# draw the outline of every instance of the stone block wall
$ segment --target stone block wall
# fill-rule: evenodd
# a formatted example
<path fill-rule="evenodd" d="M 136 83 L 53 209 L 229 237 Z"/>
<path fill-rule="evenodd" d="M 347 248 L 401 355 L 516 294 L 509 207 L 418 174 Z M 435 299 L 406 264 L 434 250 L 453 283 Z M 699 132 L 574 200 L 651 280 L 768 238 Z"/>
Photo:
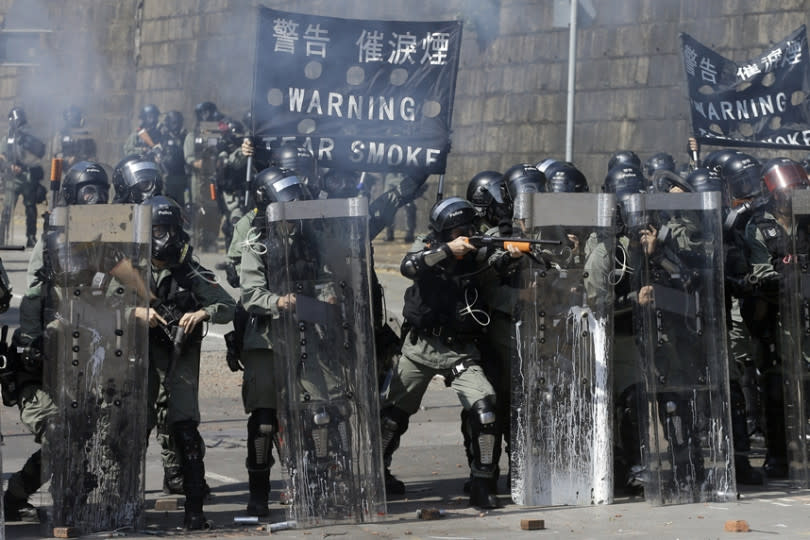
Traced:
<path fill-rule="evenodd" d="M 85 108 L 89 124 L 100 140 L 99 159 L 112 165 L 121 158 L 121 143 L 137 125 L 137 112 L 147 103 L 155 103 L 163 112 L 175 109 L 184 113 L 187 127 L 194 126 L 193 105 L 206 99 L 217 103 L 222 111 L 240 119 L 249 106 L 255 36 L 255 0 L 77 0 L 66 2 L 41 0 L 0 0 L 0 13 L 8 13 L 7 25 L 21 5 L 43 8 L 51 33 L 42 37 L 43 62 L 36 68 L 0 67 L 0 111 L 16 103 L 26 106 L 33 127 L 43 133 L 54 133 L 61 121 L 61 111 L 72 102 Z M 608 158 L 616 149 L 632 148 L 644 159 L 659 151 L 671 152 L 679 162 L 685 160 L 690 122 L 678 34 L 684 31 L 733 60 L 745 61 L 807 22 L 810 0 L 591 0 L 594 13 L 585 13 L 578 31 L 573 161 L 583 170 L 595 190 L 602 183 Z M 263 0 L 261 4 L 284 10 L 350 18 L 386 18 L 402 20 L 464 19 L 465 25 L 453 120 L 452 149 L 446 176 L 446 194 L 463 194 L 469 177 L 484 169 L 504 170 L 517 163 L 564 158 L 569 29 L 554 27 L 555 9 L 568 10 L 568 0 L 453 0 L 424 3 L 378 0 L 374 2 L 342 0 Z M 435 191 L 431 190 L 420 207 L 421 223 Z M 804 153 L 779 151 L 796 159 Z M 767 158 L 775 152 L 755 152 Z"/>

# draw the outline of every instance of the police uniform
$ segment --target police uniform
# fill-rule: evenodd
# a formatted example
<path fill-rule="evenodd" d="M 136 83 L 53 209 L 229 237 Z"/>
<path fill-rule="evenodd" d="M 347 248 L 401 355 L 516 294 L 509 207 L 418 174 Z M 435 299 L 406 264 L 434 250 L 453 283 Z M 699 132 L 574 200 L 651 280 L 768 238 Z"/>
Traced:
<path fill-rule="evenodd" d="M 128 136 L 123 146 L 124 157 L 132 154 L 143 155 L 149 152 L 153 148 L 147 142 L 143 140 L 139 134 L 141 130 L 139 129 Z M 154 128 L 145 130 L 146 132 L 151 139 L 153 143 L 157 144 L 161 141 L 159 128 L 156 125 Z"/>
<path fill-rule="evenodd" d="M 748 249 L 751 280 L 755 283 L 752 294 L 742 299 L 742 314 L 752 335 L 761 342 L 762 357 L 756 359 L 761 376 L 761 385 L 767 454 L 765 469 L 770 476 L 782 476 L 786 474 L 787 458 L 784 407 L 784 396 L 782 386 L 783 370 L 780 347 L 780 335 L 784 330 L 779 322 L 779 301 L 782 260 L 784 256 L 792 251 L 787 232 L 771 212 L 763 210 L 753 214 L 745 229 L 745 238 Z"/>
<path fill-rule="evenodd" d="M 182 461 L 183 486 L 186 497 L 186 527 L 195 528 L 203 525 L 189 520 L 202 515 L 202 502 L 206 489 L 203 464 L 204 446 L 197 428 L 200 421 L 199 396 L 199 377 L 201 346 L 203 331 L 201 322 L 186 338 L 179 355 L 175 355 L 172 344 L 158 328 L 152 328 L 150 334 L 149 399 L 149 430 L 156 425 L 157 419 L 154 405 L 162 385 L 168 394 L 165 423 L 170 427 L 175 446 Z M 207 313 L 209 322 L 216 324 L 226 324 L 234 318 L 235 302 L 214 279 L 214 274 L 191 260 L 180 265 L 167 268 L 152 267 L 152 291 L 158 300 L 186 313 L 202 309 Z"/>
<path fill-rule="evenodd" d="M 28 242 L 28 247 L 33 247 L 36 240 L 37 203 L 39 198 L 45 193 L 45 188 L 39 184 L 44 175 L 41 166 L 34 165 L 29 153 L 20 146 L 18 139 L 26 132 L 19 128 L 15 135 L 11 135 L 7 138 L 0 139 L 0 152 L 5 158 L 6 169 L 4 175 L 5 189 L 4 214 L 8 220 L 4 225 L 8 234 L 17 199 L 22 196 L 25 211 L 26 235 Z M 22 169 L 17 173 L 12 172 L 11 167 L 16 164 Z"/>
<path fill-rule="evenodd" d="M 455 391 L 464 409 L 468 411 L 468 431 L 472 448 L 471 472 L 473 476 L 470 501 L 474 505 L 488 507 L 497 506 L 491 484 L 497 475 L 501 433 L 496 416 L 496 392 L 481 367 L 481 353 L 477 342 L 483 333 L 482 322 L 483 306 L 478 305 L 471 299 L 481 287 L 480 276 L 467 279 L 462 276 L 480 269 L 485 263 L 485 249 L 470 253 L 461 261 L 455 261 L 444 247 L 433 247 L 432 254 L 437 258 L 440 249 L 446 256 L 432 266 L 417 261 L 432 247 L 421 237 L 416 240 L 403 261 L 403 274 L 415 281 L 406 292 L 403 313 L 408 326 L 397 367 L 381 410 L 384 460 L 388 477 L 392 454 L 398 446 L 400 436 L 407 430 L 408 420 L 418 409 L 424 394 L 435 375 L 442 375 L 447 385 Z M 387 486 L 393 483 L 387 478 Z"/>
<path fill-rule="evenodd" d="M 46 433 L 49 418 L 56 413 L 56 407 L 49 393 L 44 389 L 41 365 L 30 363 L 25 366 L 18 366 L 13 375 L 17 394 L 16 398 L 21 422 L 34 435 L 35 443 L 42 444 Z M 12 347 L 29 346 L 33 343 L 41 343 L 43 332 L 42 310 L 44 301 L 44 291 L 43 274 L 36 272 L 43 267 L 43 243 L 40 239 L 35 246 L 29 261 L 26 280 L 28 287 L 21 301 L 20 308 L 20 328 L 18 334 L 12 342 Z M 39 448 L 26 462 L 22 469 L 10 476 L 4 498 L 5 519 L 9 521 L 21 519 L 31 520 L 36 519 L 36 510 L 26 501 L 42 484 L 42 452 Z M 4 398 L 7 391 L 4 387 Z"/>

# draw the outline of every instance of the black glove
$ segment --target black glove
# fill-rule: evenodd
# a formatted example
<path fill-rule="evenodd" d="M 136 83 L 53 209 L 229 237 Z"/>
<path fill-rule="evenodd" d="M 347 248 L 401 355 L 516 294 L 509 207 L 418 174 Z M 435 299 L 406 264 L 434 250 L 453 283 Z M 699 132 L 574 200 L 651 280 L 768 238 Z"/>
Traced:
<path fill-rule="evenodd" d="M 233 373 L 245 369 L 240 358 L 240 351 L 236 342 L 237 340 L 235 331 L 231 331 L 223 335 L 226 343 L 226 361 L 229 368 Z"/>
<path fill-rule="evenodd" d="M 226 263 L 224 268 L 226 275 L 226 279 L 230 286 L 236 288 L 240 288 L 240 279 L 235 267 L 231 262 Z"/>

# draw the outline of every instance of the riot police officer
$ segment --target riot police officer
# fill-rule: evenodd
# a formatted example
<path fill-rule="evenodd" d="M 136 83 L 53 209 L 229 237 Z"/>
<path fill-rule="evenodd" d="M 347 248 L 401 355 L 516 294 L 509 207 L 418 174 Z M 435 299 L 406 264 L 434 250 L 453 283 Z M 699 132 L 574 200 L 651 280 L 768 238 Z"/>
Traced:
<path fill-rule="evenodd" d="M 44 172 L 41 166 L 35 164 L 35 160 L 41 159 L 45 152 L 45 144 L 27 131 L 27 117 L 23 108 L 15 106 L 10 111 L 8 117 L 9 124 L 8 137 L 0 143 L 0 159 L 4 163 L 5 198 L 2 217 L 0 224 L 3 239 L 7 240 L 12 216 L 17 199 L 22 196 L 25 212 L 27 247 L 33 247 L 36 242 L 36 221 L 37 215 L 36 204 L 45 200 L 46 190 L 41 184 Z"/>
<path fill-rule="evenodd" d="M 278 317 L 281 310 L 293 309 L 294 295 L 276 290 L 268 280 L 268 264 L 282 254 L 269 252 L 266 243 L 266 223 L 265 210 L 270 202 L 284 202 L 309 198 L 306 188 L 291 171 L 275 167 L 269 167 L 258 173 L 252 183 L 256 209 L 250 224 L 250 241 L 242 243 L 240 267 L 241 301 L 249 317 L 241 344 L 241 362 L 244 368 L 242 395 L 245 410 L 250 416 L 248 420 L 248 453 L 246 465 L 248 471 L 250 496 L 247 508 L 248 515 L 267 516 L 270 485 L 270 469 L 274 462 L 271 452 L 273 440 L 278 436 L 276 362 L 284 360 L 275 358 L 270 330 L 271 320 Z"/>
<path fill-rule="evenodd" d="M 56 155 L 63 160 L 63 167 L 68 168 L 80 161 L 91 161 L 95 159 L 97 150 L 96 143 L 85 126 L 85 117 L 81 109 L 77 105 L 72 105 L 63 111 L 63 125 L 58 134 L 58 143 L 53 147 L 59 149 Z"/>
<path fill-rule="evenodd" d="M 782 332 L 789 331 L 783 324 L 781 319 L 790 315 L 780 313 L 780 301 L 781 285 L 788 260 L 793 251 L 790 239 L 793 233 L 791 223 L 791 195 L 794 189 L 808 189 L 808 175 L 799 164 L 787 158 L 775 158 L 763 164 L 761 174 L 768 196 L 768 203 L 754 211 L 745 228 L 745 239 L 749 250 L 750 282 L 754 284 L 751 293 L 742 299 L 741 309 L 743 317 L 752 335 L 761 342 L 763 356 L 758 359 L 761 376 L 762 400 L 767 451 L 764 468 L 767 477 L 778 478 L 787 476 L 788 472 L 785 423 L 783 373 L 786 351 L 782 350 L 780 340 Z"/>
<path fill-rule="evenodd" d="M 140 154 L 142 155 L 151 152 L 155 152 L 159 150 L 158 146 L 161 142 L 161 136 L 159 123 L 160 113 L 159 108 L 153 104 L 146 104 L 139 113 L 139 129 L 129 135 L 123 146 L 124 155 Z"/>
<path fill-rule="evenodd" d="M 200 415 L 198 396 L 201 343 L 205 320 L 217 324 L 226 324 L 233 319 L 235 302 L 216 281 L 213 274 L 192 259 L 188 235 L 183 231 L 181 209 L 176 202 L 166 196 L 154 196 L 145 201 L 152 209 L 152 292 L 155 298 L 151 309 L 141 315 L 147 319 L 150 327 L 149 399 L 151 405 L 158 398 L 160 384 L 164 386 L 168 395 L 166 423 L 170 428 L 182 465 L 184 492 L 186 496 L 184 526 L 188 529 L 200 529 L 208 526 L 202 509 L 205 493 L 204 466 L 204 445 L 198 430 Z M 149 429 L 156 424 L 156 415 L 154 407 L 150 406 Z M 177 335 L 185 336 L 179 341 Z"/>
<path fill-rule="evenodd" d="M 606 253 L 603 245 L 596 244 L 586 260 L 586 268 L 591 275 L 611 275 L 614 288 L 614 338 L 613 389 L 617 439 L 614 454 L 614 469 L 618 488 L 633 493 L 639 492 L 644 482 L 640 435 L 640 415 L 643 409 L 641 383 L 639 375 L 640 355 L 635 343 L 632 308 L 636 298 L 633 288 L 633 269 L 637 267 L 637 261 L 631 261 L 628 233 L 622 219 L 623 202 L 626 197 L 645 191 L 646 181 L 639 167 L 618 165 L 609 171 L 603 183 L 603 192 L 615 194 L 619 210 L 617 214 L 617 237 L 615 254 Z"/>
<path fill-rule="evenodd" d="M 500 453 L 501 423 L 507 420 L 498 418 L 495 390 L 481 369 L 481 355 L 476 343 L 490 318 L 477 293 L 482 284 L 474 274 L 486 264 L 487 250 L 474 248 L 465 238 L 475 232 L 476 212 L 470 203 L 458 197 L 451 197 L 435 203 L 430 213 L 430 235 L 415 242 L 401 263 L 401 274 L 415 282 L 406 290 L 403 314 L 407 325 L 401 356 L 392 380 L 387 398 L 382 405 L 381 418 L 386 484 L 388 493 L 404 492 L 404 485 L 391 474 L 389 469 L 393 453 L 399 445 L 399 438 L 407 430 L 409 417 L 416 412 L 431 379 L 437 374 L 443 375 L 447 384 L 456 392 L 463 406 L 468 412 L 466 429 L 472 446 L 470 504 L 486 508 L 494 508 L 499 504 L 491 485 L 496 477 Z"/>
<path fill-rule="evenodd" d="M 165 181 L 165 194 L 182 206 L 186 204 L 187 193 L 189 189 L 184 150 L 185 139 L 188 133 L 184 126 L 184 117 L 180 111 L 174 110 L 165 113 L 161 131 L 161 150 L 157 156 Z"/>
<path fill-rule="evenodd" d="M 27 274 L 27 289 L 20 303 L 20 326 L 12 339 L 13 357 L 17 360 L 14 366 L 15 389 L 17 393 L 13 398 L 19 407 L 21 422 L 31 431 L 37 443 L 42 443 L 47 431 L 48 419 L 57 412 L 50 393 L 43 383 L 43 338 L 45 327 L 49 321 L 44 320 L 44 307 L 52 286 L 48 273 L 45 269 L 51 265 L 45 261 L 45 241 L 39 240 L 32 251 Z M 108 199 L 109 183 L 103 167 L 96 162 L 79 162 L 70 168 L 61 182 L 58 205 L 106 204 Z M 38 449 L 27 461 L 21 470 L 11 475 L 4 497 L 4 514 L 7 521 L 25 520 L 33 521 L 38 519 L 37 511 L 28 501 L 29 497 L 39 489 L 43 482 L 42 452 Z"/>
<path fill-rule="evenodd" d="M 220 164 L 229 158 L 222 143 L 224 125 L 220 121 L 224 118 L 213 102 L 206 101 L 198 104 L 195 108 L 196 125 L 194 130 L 186 135 L 183 147 L 185 159 L 191 171 L 190 196 L 187 206 L 187 217 L 191 223 L 192 238 L 199 250 L 215 251 L 222 216 L 217 200 L 217 179 L 221 171 Z"/>

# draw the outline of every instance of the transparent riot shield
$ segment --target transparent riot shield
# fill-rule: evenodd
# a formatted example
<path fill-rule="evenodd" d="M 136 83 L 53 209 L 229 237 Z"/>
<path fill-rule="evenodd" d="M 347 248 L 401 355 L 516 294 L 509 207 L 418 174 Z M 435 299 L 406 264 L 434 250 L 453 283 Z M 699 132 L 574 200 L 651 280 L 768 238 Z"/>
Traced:
<path fill-rule="evenodd" d="M 613 289 L 610 279 L 611 264 L 616 242 L 614 227 L 615 204 L 613 194 L 563 193 L 520 194 L 515 206 L 514 220 L 524 236 L 559 241 L 558 245 L 542 245 L 525 260 L 515 318 L 516 357 L 512 362 L 511 493 L 515 503 L 527 505 L 582 505 L 611 503 L 613 497 L 611 395 L 611 380 Z"/>
<path fill-rule="evenodd" d="M 783 258 L 783 276 L 780 293 L 780 356 L 782 361 L 785 410 L 785 426 L 790 482 L 798 487 L 805 488 L 810 486 L 810 461 L 808 457 L 808 437 L 810 433 L 808 422 L 808 405 L 807 400 L 810 395 L 810 321 L 810 225 L 810 190 L 792 190 L 791 195 L 792 219 L 789 252 L 792 256 Z"/>
<path fill-rule="evenodd" d="M 45 267 L 52 277 L 45 314 L 46 324 L 44 343 L 45 388 L 51 392 L 57 412 L 49 421 L 46 438 L 43 442 L 44 472 L 50 472 L 52 505 L 48 512 L 48 525 L 55 527 L 76 527 L 82 534 L 122 528 L 138 528 L 143 521 L 145 454 L 147 439 L 148 326 L 135 316 L 135 308 L 149 306 L 148 289 L 151 230 L 150 206 L 128 205 L 61 206 L 54 209 L 44 244 Z"/>
<path fill-rule="evenodd" d="M 646 471 L 644 487 L 645 497 L 650 503 L 661 505 L 706 501 L 733 500 L 736 496 L 731 428 L 722 262 L 721 193 L 703 193 L 653 194 L 633 195 L 623 201 L 622 215 L 630 241 L 631 266 L 635 266 L 633 287 L 635 291 L 634 326 L 640 352 L 644 410 L 640 415 L 642 456 Z"/>
<path fill-rule="evenodd" d="M 275 203 L 268 207 L 268 286 L 280 295 L 294 294 L 295 308 L 281 311 L 280 319 L 272 321 L 273 343 L 278 371 L 280 438 L 287 457 L 288 482 L 293 498 L 290 517 L 303 526 L 345 522 L 363 522 L 379 520 L 385 515 L 385 504 L 371 300 L 367 203 L 365 198 Z"/>

